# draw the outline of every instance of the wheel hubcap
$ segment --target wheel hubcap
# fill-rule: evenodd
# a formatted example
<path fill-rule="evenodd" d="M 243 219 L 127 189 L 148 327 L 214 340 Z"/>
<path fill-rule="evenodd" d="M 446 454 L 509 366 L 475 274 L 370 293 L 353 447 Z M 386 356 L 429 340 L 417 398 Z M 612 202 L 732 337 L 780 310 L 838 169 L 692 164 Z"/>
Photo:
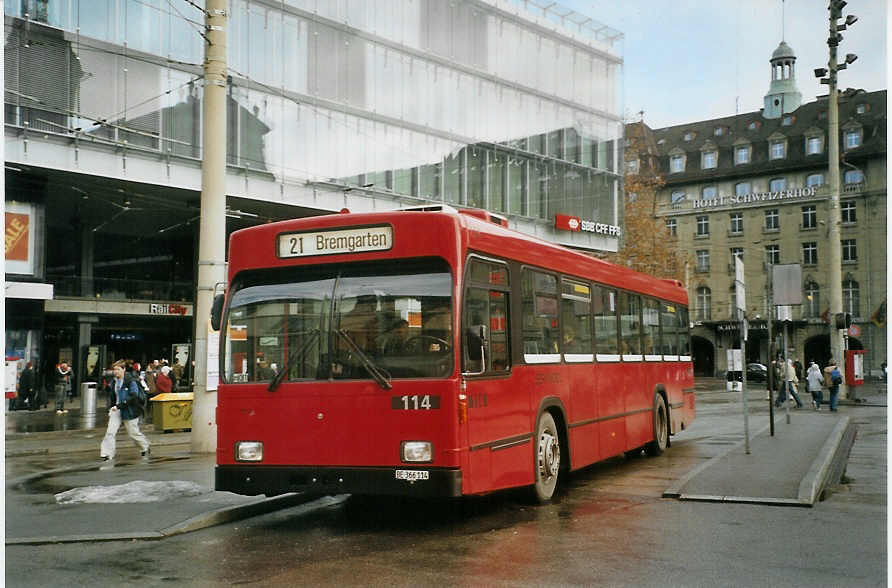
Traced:
<path fill-rule="evenodd" d="M 538 466 L 541 478 L 545 481 L 557 476 L 560 464 L 560 451 L 558 439 L 551 431 L 546 430 L 541 433 L 538 445 Z"/>

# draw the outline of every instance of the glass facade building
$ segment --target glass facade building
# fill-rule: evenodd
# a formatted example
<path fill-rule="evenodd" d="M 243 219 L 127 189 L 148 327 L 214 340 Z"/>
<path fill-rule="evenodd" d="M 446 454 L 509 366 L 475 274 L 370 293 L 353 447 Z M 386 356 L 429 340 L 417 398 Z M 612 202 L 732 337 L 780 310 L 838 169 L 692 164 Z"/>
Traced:
<path fill-rule="evenodd" d="M 516 225 L 549 237 L 545 228 L 557 212 L 620 225 L 616 203 L 620 154 L 615 146 L 622 133 L 619 81 L 622 63 L 620 34 L 572 12 L 532 1 L 432 0 L 232 0 L 229 4 L 227 55 L 229 71 L 228 164 L 271 184 L 287 184 L 298 204 L 307 197 L 302 192 L 364 186 L 364 193 L 400 201 L 404 197 L 484 208 L 510 216 Z M 178 159 L 201 159 L 201 64 L 204 49 L 203 14 L 194 5 L 156 0 L 6 0 L 6 124 L 80 138 L 97 144 L 120 145 Z M 615 249 L 614 240 L 599 238 L 577 244 L 591 249 Z"/>
<path fill-rule="evenodd" d="M 229 0 L 227 17 L 227 231 L 273 220 L 334 212 L 346 207 L 358 212 L 434 203 L 481 208 L 507 216 L 510 227 L 582 249 L 616 251 L 619 236 L 557 228 L 556 214 L 621 227 L 622 113 L 622 33 L 546 0 Z M 165 345 L 189 340 L 201 172 L 204 35 L 204 0 L 5 0 L 5 119 L 7 204 L 27 210 L 34 250 L 24 272 L 7 273 L 7 281 L 46 282 L 55 292 L 6 307 L 10 333 L 26 332 L 50 363 L 64 357 L 76 362 L 86 346 L 100 341 L 112 356 L 151 360 Z M 111 305 L 110 300 L 185 304 L 186 314 L 145 321 L 146 310 Z M 141 331 L 152 324 L 159 325 L 155 334 Z"/>

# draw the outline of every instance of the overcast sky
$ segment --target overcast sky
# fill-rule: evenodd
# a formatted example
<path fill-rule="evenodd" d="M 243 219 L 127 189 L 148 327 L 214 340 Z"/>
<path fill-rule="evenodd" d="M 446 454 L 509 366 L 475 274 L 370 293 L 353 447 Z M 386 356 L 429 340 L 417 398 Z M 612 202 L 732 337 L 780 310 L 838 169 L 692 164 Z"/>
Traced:
<path fill-rule="evenodd" d="M 717 0 L 561 0 L 562 4 L 624 33 L 623 99 L 625 117 L 630 120 L 639 120 L 638 112 L 643 110 L 645 123 L 656 128 L 733 115 L 737 112 L 738 96 L 740 113 L 759 111 L 770 83 L 770 56 L 783 38 L 797 55 L 797 82 L 804 104 L 827 92 L 827 86 L 819 84 L 813 73 L 816 67 L 826 67 L 828 59 L 829 14 L 827 0 Z M 858 15 L 859 19 L 844 35 L 839 51 L 841 62 L 847 52 L 858 54 L 858 60 L 839 75 L 839 88 L 855 87 L 870 90 L 887 89 L 887 27 L 889 10 L 886 0 L 850 0 L 842 13 Z"/>

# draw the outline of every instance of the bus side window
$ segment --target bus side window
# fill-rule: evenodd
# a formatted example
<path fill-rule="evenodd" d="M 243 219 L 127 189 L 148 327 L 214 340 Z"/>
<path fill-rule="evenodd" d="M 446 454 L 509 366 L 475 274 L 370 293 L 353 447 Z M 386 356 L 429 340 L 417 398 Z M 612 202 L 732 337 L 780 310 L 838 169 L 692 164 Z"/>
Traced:
<path fill-rule="evenodd" d="M 593 286 L 593 299 L 595 327 L 596 353 L 602 355 L 615 355 L 619 354 L 617 316 L 617 303 L 616 291 L 605 287 Z"/>
<path fill-rule="evenodd" d="M 528 363 L 547 363 L 560 361 L 559 340 L 560 331 L 557 280 L 555 276 L 524 269 L 522 275 L 522 301 L 523 347 L 525 359 Z"/>
<path fill-rule="evenodd" d="M 662 355 L 676 356 L 679 355 L 678 350 L 678 343 L 679 315 L 677 307 L 673 304 L 662 302 L 660 303 L 661 311 L 662 341 Z"/>
<path fill-rule="evenodd" d="M 656 299 L 644 298 L 644 305 L 642 314 L 644 333 L 644 354 L 653 356 L 661 354 L 660 331 L 660 318 L 659 303 Z"/>
<path fill-rule="evenodd" d="M 619 295 L 620 322 L 622 350 L 622 355 L 641 355 L 642 351 L 640 311 L 641 303 L 640 296 L 623 292 Z"/>
<path fill-rule="evenodd" d="M 591 311 L 591 288 L 587 285 L 564 278 L 562 282 L 562 309 L 561 316 L 562 338 L 562 353 L 575 356 L 588 354 L 592 354 Z M 573 361 L 579 361 L 584 358 L 574 357 Z M 590 356 L 586 360 L 591 361 Z"/>

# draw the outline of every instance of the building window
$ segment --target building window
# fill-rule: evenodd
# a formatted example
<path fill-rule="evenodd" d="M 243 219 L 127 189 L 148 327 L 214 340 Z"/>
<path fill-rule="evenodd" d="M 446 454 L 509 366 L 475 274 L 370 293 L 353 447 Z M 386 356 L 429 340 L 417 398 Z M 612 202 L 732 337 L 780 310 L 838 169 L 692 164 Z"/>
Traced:
<path fill-rule="evenodd" d="M 712 200 L 717 198 L 717 188 L 714 186 L 707 186 L 702 189 L 701 196 L 703 200 Z"/>
<path fill-rule="evenodd" d="M 811 174 L 807 176 L 806 181 L 806 186 L 808 187 L 819 186 L 823 185 L 823 174 L 817 173 L 815 174 Z"/>
<path fill-rule="evenodd" d="M 698 216 L 696 219 L 697 228 L 696 233 L 697 236 L 709 236 L 709 220 L 708 216 Z"/>
<path fill-rule="evenodd" d="M 670 173 L 679 173 L 684 172 L 685 164 L 685 155 L 674 155 L 670 157 Z"/>
<path fill-rule="evenodd" d="M 685 133 L 683 137 L 684 141 L 689 142 L 693 140 L 695 136 L 694 132 L 689 131 Z"/>
<path fill-rule="evenodd" d="M 686 193 L 682 191 L 676 191 L 672 192 L 671 199 L 671 204 L 673 208 L 678 208 L 685 201 L 686 197 Z"/>
<path fill-rule="evenodd" d="M 856 239 L 844 239 L 841 241 L 842 253 L 842 261 L 845 262 L 853 263 L 857 261 L 857 256 Z"/>
<path fill-rule="evenodd" d="M 860 129 L 845 132 L 844 138 L 845 150 L 853 149 L 861 146 L 861 141 L 862 133 Z"/>
<path fill-rule="evenodd" d="M 777 244 L 773 244 L 765 246 L 766 263 L 770 264 L 775 265 L 780 263 L 780 246 Z"/>
<path fill-rule="evenodd" d="M 817 137 L 809 137 L 806 142 L 806 154 L 808 155 L 821 154 L 823 151 L 823 138 L 819 136 Z"/>
<path fill-rule="evenodd" d="M 697 288 L 696 295 L 697 305 L 696 314 L 697 320 L 703 321 L 707 320 L 711 320 L 711 291 L 708 287 L 702 286 Z"/>
<path fill-rule="evenodd" d="M 813 229 L 817 227 L 816 205 L 811 205 L 801 207 L 802 215 L 802 228 L 807 229 Z"/>
<path fill-rule="evenodd" d="M 748 130 L 753 131 L 755 131 L 759 129 L 761 125 L 759 121 L 751 121 L 748 126 Z"/>
<path fill-rule="evenodd" d="M 639 174 L 639 159 L 631 159 L 626 162 L 626 167 L 627 173 L 632 174 Z"/>
<path fill-rule="evenodd" d="M 817 256 L 817 242 L 807 242 L 802 244 L 803 265 L 817 265 L 818 261 Z"/>
<path fill-rule="evenodd" d="M 738 258 L 743 262 L 744 258 L 744 252 L 743 248 L 739 247 L 735 247 L 730 249 L 730 265 L 729 269 L 732 274 L 736 273 L 735 272 L 736 264 L 735 259 Z"/>
<path fill-rule="evenodd" d="M 805 296 L 804 305 L 804 312 L 806 317 L 815 318 L 820 315 L 820 294 L 818 284 L 813 281 L 809 281 L 805 286 L 804 291 Z"/>
<path fill-rule="evenodd" d="M 843 281 L 843 311 L 849 313 L 854 317 L 859 316 L 860 297 L 859 284 L 850 278 Z"/>
<path fill-rule="evenodd" d="M 717 167 L 717 161 L 718 153 L 715 151 L 707 151 L 703 152 L 702 159 L 702 169 L 712 169 Z"/>
<path fill-rule="evenodd" d="M 742 164 L 746 164 L 750 162 L 750 146 L 740 146 L 735 148 L 735 164 L 738 165 Z"/>
<path fill-rule="evenodd" d="M 765 224 L 764 227 L 767 230 L 779 230 L 779 209 L 768 209 L 764 211 Z"/>
<path fill-rule="evenodd" d="M 677 219 L 671 218 L 673 219 L 666 219 L 665 224 L 666 222 L 666 227 L 669 234 L 674 237 L 677 236 Z"/>
<path fill-rule="evenodd" d="M 741 196 L 752 193 L 751 182 L 740 182 L 735 185 L 735 193 L 737 196 Z"/>
<path fill-rule="evenodd" d="M 847 170 L 844 175 L 844 182 L 846 185 L 850 185 L 863 183 L 864 179 L 863 173 L 859 170 Z"/>
<path fill-rule="evenodd" d="M 719 126 L 718 126 L 714 128 L 714 135 L 717 136 L 723 136 L 725 133 L 725 127 Z"/>
<path fill-rule="evenodd" d="M 708 250 L 696 250 L 696 257 L 697 265 L 696 267 L 697 271 L 702 273 L 709 272 L 710 266 L 710 254 Z"/>
<path fill-rule="evenodd" d="M 730 214 L 730 232 L 733 234 L 739 234 L 743 233 L 743 213 L 738 212 Z"/>
<path fill-rule="evenodd" d="M 856 222 L 856 205 L 855 201 L 841 201 L 841 219 L 842 223 L 848 224 L 852 224 Z"/>
<path fill-rule="evenodd" d="M 783 117 L 782 121 L 782 125 L 785 126 L 791 126 L 795 120 L 795 119 L 796 118 L 791 115 L 787 115 Z"/>
<path fill-rule="evenodd" d="M 856 113 L 859 114 L 865 114 L 869 109 L 868 110 L 868 105 L 864 103 L 863 103 L 856 105 Z"/>
<path fill-rule="evenodd" d="M 774 141 L 770 143 L 770 149 L 769 158 L 772 160 L 783 159 L 786 155 L 786 141 Z"/>
<path fill-rule="evenodd" d="M 769 187 L 769 191 L 774 192 L 781 191 L 786 189 L 786 178 L 775 178 L 770 180 Z"/>

